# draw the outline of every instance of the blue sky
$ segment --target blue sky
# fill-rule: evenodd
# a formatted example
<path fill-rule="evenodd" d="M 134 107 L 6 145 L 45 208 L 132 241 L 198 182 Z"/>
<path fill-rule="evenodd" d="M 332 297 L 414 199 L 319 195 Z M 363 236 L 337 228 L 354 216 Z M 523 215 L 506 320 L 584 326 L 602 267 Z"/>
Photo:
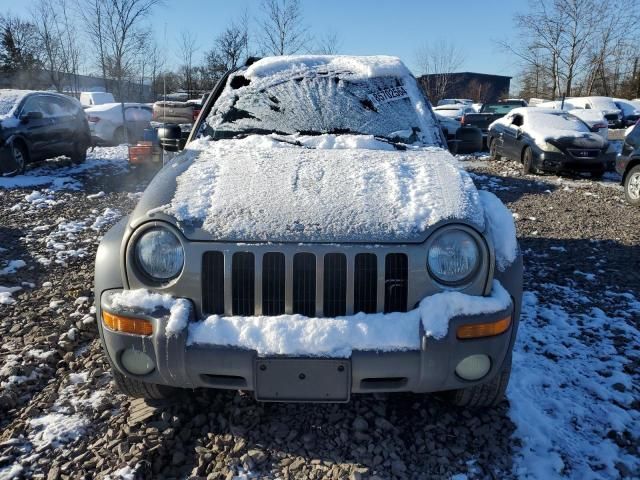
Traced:
<path fill-rule="evenodd" d="M 318 37 L 329 31 L 335 31 L 341 40 L 342 54 L 387 54 L 400 56 L 415 72 L 416 49 L 421 45 L 447 38 L 464 51 L 465 59 L 459 70 L 515 76 L 519 70 L 515 58 L 501 51 L 495 40 L 516 39 L 512 15 L 527 8 L 527 0 L 457 0 L 443 1 L 396 0 L 389 2 L 358 0 L 302 0 L 304 17 L 311 33 Z M 182 30 L 190 29 L 196 33 L 199 47 L 197 59 L 213 44 L 213 39 L 231 20 L 236 19 L 247 9 L 253 19 L 260 14 L 260 1 L 253 0 L 165 0 L 165 6 L 156 9 L 151 19 L 156 37 L 162 44 L 166 28 L 168 43 L 177 44 L 177 38 Z M 0 0 L 0 13 L 27 14 L 35 0 Z M 175 52 L 168 55 L 168 63 L 177 63 L 178 59 Z"/>

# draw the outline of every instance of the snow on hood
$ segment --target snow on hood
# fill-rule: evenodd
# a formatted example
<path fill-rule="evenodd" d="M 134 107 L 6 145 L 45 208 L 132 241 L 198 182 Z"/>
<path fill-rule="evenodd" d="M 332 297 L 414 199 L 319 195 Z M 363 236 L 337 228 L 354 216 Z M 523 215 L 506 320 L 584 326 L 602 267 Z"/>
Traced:
<path fill-rule="evenodd" d="M 370 137 L 347 136 L 343 138 L 328 135 L 312 138 L 298 137 L 299 146 L 275 141 L 273 137 L 251 136 L 243 140 L 197 141 L 192 143 L 185 154 L 192 158 L 177 179 L 177 187 L 171 204 L 159 210 L 172 216 L 185 227 L 200 228 L 209 233 L 214 240 L 229 241 L 360 242 L 421 242 L 429 227 L 443 220 L 454 219 L 466 221 L 484 230 L 484 213 L 476 189 L 470 177 L 447 151 L 433 147 L 413 148 L 402 151 L 379 150 L 382 144 L 386 149 L 390 145 Z M 314 143 L 317 148 L 305 148 L 304 142 Z"/>

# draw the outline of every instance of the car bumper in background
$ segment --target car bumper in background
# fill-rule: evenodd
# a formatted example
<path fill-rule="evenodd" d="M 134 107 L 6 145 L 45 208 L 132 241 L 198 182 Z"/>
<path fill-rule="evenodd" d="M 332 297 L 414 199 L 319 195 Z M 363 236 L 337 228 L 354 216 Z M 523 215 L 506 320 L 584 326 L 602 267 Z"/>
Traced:
<path fill-rule="evenodd" d="M 156 311 L 152 316 L 142 310 L 120 309 L 112 307 L 111 298 L 121 290 L 110 290 L 102 294 L 100 310 L 104 319 L 105 313 L 147 320 L 152 326 L 152 334 L 145 336 L 114 331 L 101 322 L 101 336 L 111 361 L 115 368 L 125 375 L 147 382 L 186 388 L 202 387 L 249 390 L 254 391 L 258 400 L 275 401 L 346 402 L 352 393 L 407 391 L 416 392 L 430 392 L 462 388 L 488 381 L 499 372 L 505 359 L 512 347 L 518 324 L 519 309 L 514 302 L 506 309 L 489 314 L 469 315 L 451 318 L 447 335 L 438 340 L 416 331 L 418 349 L 407 351 L 352 351 L 350 356 L 345 358 L 332 358 L 313 356 L 260 356 L 255 350 L 221 345 L 188 344 L 189 326 L 178 332 L 166 332 L 169 310 Z M 459 326 L 483 323 L 495 323 L 511 317 L 507 330 L 497 335 L 463 340 L 457 339 Z M 455 371 L 463 360 L 474 355 L 487 355 L 489 368 L 485 375 L 475 381 L 463 380 Z M 149 373 L 138 376 L 127 369 L 125 356 L 138 358 L 142 353 L 148 357 Z M 187 326 L 195 321 L 193 310 Z"/>
<path fill-rule="evenodd" d="M 563 171 L 586 172 L 601 172 L 606 170 L 609 162 L 606 155 L 602 154 L 595 158 L 588 158 L 580 159 L 572 157 L 563 153 L 553 152 L 544 152 L 538 152 L 538 168 L 544 171 L 557 173 Z"/>

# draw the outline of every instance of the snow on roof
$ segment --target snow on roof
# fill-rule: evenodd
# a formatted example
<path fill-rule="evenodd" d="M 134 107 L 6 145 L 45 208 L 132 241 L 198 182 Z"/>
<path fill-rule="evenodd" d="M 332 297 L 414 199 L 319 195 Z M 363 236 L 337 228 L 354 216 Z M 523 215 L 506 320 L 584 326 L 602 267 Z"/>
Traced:
<path fill-rule="evenodd" d="M 421 241 L 427 229 L 441 220 L 450 219 L 467 220 L 481 230 L 485 227 L 483 213 L 473 181 L 446 150 L 431 147 L 394 151 L 379 150 L 375 143 L 346 143 L 343 150 L 331 137 L 324 143 L 317 139 L 316 148 L 307 148 L 274 141 L 265 136 L 250 136 L 242 140 L 196 141 L 186 150 L 191 159 L 177 179 L 177 187 L 171 205 L 163 209 L 187 227 L 202 228 L 216 239 L 231 241 L 370 242 Z"/>
<path fill-rule="evenodd" d="M 563 137 L 578 137 L 591 136 L 591 132 L 588 126 L 582 121 L 564 111 L 551 108 L 533 107 L 521 107 L 513 110 L 505 117 L 498 119 L 495 123 L 509 124 L 515 114 L 523 115 L 525 119 L 523 129 L 535 139 L 543 141 Z"/>
<path fill-rule="evenodd" d="M 250 65 L 243 74 L 247 77 L 268 77 L 285 71 L 294 72 L 300 72 L 321 67 L 333 72 L 350 72 L 354 77 L 367 78 L 385 76 L 393 76 L 400 77 L 411 75 L 407 68 L 397 56 L 376 56 L 316 55 L 290 55 L 288 56 L 277 56 L 264 58 Z"/>
<path fill-rule="evenodd" d="M 0 89 L 0 119 L 5 118 L 11 116 L 14 112 L 16 107 L 23 97 L 30 93 L 34 91 L 24 90 Z"/>

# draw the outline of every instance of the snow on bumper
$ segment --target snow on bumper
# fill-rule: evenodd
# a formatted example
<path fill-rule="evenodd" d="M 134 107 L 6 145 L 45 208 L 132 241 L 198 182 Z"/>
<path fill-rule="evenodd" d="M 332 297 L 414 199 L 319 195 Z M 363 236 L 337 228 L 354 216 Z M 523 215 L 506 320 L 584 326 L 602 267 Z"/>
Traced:
<path fill-rule="evenodd" d="M 164 331 L 166 336 L 177 335 L 187 327 L 186 345 L 208 345 L 243 348 L 256 351 L 258 355 L 322 356 L 347 359 L 354 350 L 392 351 L 417 350 L 421 348 L 421 333 L 437 340 L 446 337 L 452 317 L 492 314 L 511 309 L 511 297 L 498 281 L 494 280 L 491 295 L 485 297 L 468 295 L 458 292 L 445 292 L 427 297 L 413 311 L 369 314 L 360 313 L 350 316 L 331 318 L 311 318 L 300 315 L 262 316 L 241 317 L 213 315 L 198 321 L 189 322 L 192 307 L 188 300 L 143 290 L 125 290 L 108 295 L 107 309 L 154 316 L 154 312 L 169 311 Z"/>

